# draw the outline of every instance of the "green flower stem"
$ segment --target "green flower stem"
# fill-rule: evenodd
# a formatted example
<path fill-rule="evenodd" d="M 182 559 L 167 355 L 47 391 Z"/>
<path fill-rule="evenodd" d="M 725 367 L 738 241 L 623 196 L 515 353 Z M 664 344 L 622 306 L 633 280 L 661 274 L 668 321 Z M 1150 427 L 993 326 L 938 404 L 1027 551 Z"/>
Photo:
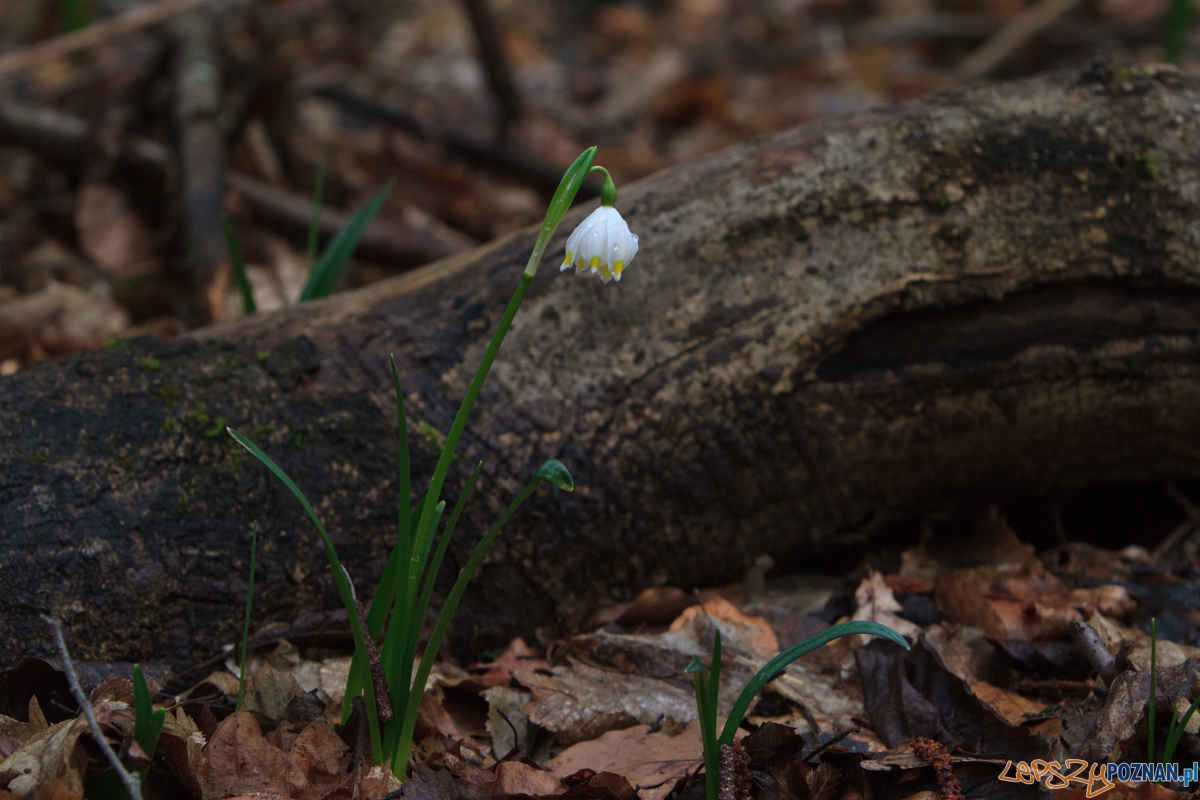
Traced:
<path fill-rule="evenodd" d="M 397 746 L 392 763 L 393 773 L 401 777 L 406 770 L 411 751 L 411 744 L 421 697 L 449 623 L 471 579 L 481 563 L 488 549 L 504 525 L 525 500 L 534 493 L 543 478 L 541 474 L 537 474 L 504 512 L 476 547 L 471 557 L 461 571 L 438 616 L 412 683 L 412 696 L 405 712 Z"/>
<path fill-rule="evenodd" d="M 394 718 L 403 718 L 407 705 L 412 701 L 410 684 L 416 639 L 420 636 L 422 621 L 412 614 L 413 601 L 406 601 L 405 596 L 401 594 L 392 615 L 381 656 L 384 672 L 389 681 L 389 698 L 391 702 Z M 399 727 L 394 721 L 386 725 L 384 739 L 384 753 L 393 752 Z M 435 507 L 431 527 L 436 529 L 446 505 L 443 500 Z"/>
<path fill-rule="evenodd" d="M 356 619 L 357 612 L 354 602 L 354 594 L 345 570 L 342 566 L 330 538 L 319 517 L 302 492 L 284 471 L 274 461 L 242 434 L 227 427 L 229 434 L 270 470 L 291 492 L 300 503 L 320 535 L 332 572 L 332 576 L 350 620 Z M 375 763 L 381 763 L 382 749 L 373 683 L 368 680 L 363 682 L 363 688 L 370 735 L 372 758 Z M 356 654 L 360 654 L 364 664 L 366 659 L 366 647 L 361 625 L 350 624 Z"/>
<path fill-rule="evenodd" d="M 615 184 L 607 169 L 601 166 L 597 165 L 590 168 L 590 172 L 601 172 L 604 176 L 604 180 L 601 192 L 601 205 L 610 207 L 615 206 L 617 194 Z"/>
<path fill-rule="evenodd" d="M 451 462 L 455 454 L 458 442 L 485 380 L 536 271 L 535 257 L 539 262 L 545 246 L 540 236 L 538 242 L 541 247 L 536 246 L 530 260 L 533 265 L 533 271 L 527 266 L 516 291 L 510 301 L 491 340 L 454 420 L 434 471 L 427 497 L 430 501 L 425 504 L 416 530 L 423 531 L 429 529 L 436 503 L 440 495 Z"/>
<path fill-rule="evenodd" d="M 456 452 L 457 445 L 484 382 L 518 309 L 539 266 L 549 241 L 571 205 L 577 192 L 590 170 L 595 156 L 596 146 L 584 151 L 567 170 L 549 205 L 542 227 L 519 284 L 502 317 L 471 383 L 451 427 L 434 471 L 427 497 L 435 502 L 439 499 L 449 466 Z M 417 530 L 427 530 L 432 504 L 426 504 Z"/>
<path fill-rule="evenodd" d="M 420 597 L 416 605 L 414 617 L 417 635 L 410 636 L 410 644 L 407 663 L 411 663 L 415 658 L 415 653 L 419 638 L 419 631 L 427 614 L 435 582 L 460 516 L 480 474 L 483 464 L 481 460 L 461 492 L 449 519 L 439 538 L 437 549 L 428 565 Z"/>
<path fill-rule="evenodd" d="M 715 699 L 709 695 L 710 685 L 710 670 L 700 667 L 693 675 L 701 734 L 703 759 L 705 767 L 705 800 L 715 800 L 719 790 L 719 746 L 716 741 L 715 726 L 715 713 L 710 713 L 710 706 L 715 706 Z"/>
<path fill-rule="evenodd" d="M 399 536 L 386 565 L 367 612 L 367 629 L 373 639 L 378 639 L 397 593 L 400 576 L 408 574 L 401 569 L 401 564 L 407 560 L 411 551 L 411 532 Z M 347 681 L 345 696 L 351 698 L 358 696 L 362 689 L 363 682 L 369 679 L 368 666 L 359 655 L 355 653 Z M 424 503 L 424 497 L 417 504 L 415 513 L 411 512 L 408 516 L 410 527 L 413 516 L 419 517 Z M 342 724 L 346 723 L 352 710 L 350 703 L 344 704 Z"/>

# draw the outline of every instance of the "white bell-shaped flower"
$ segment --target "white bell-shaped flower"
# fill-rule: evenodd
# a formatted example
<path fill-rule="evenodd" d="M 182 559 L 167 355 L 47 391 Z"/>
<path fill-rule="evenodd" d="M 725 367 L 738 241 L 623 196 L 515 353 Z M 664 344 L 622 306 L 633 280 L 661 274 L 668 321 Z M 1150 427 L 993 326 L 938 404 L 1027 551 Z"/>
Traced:
<path fill-rule="evenodd" d="M 601 205 L 581 223 L 569 237 L 566 246 L 565 259 L 559 271 L 564 271 L 573 265 L 578 275 L 587 270 L 599 275 L 602 281 L 606 283 L 613 279 L 619 281 L 623 271 L 638 252 L 638 236 L 630 232 L 627 224 L 613 205 Z"/>

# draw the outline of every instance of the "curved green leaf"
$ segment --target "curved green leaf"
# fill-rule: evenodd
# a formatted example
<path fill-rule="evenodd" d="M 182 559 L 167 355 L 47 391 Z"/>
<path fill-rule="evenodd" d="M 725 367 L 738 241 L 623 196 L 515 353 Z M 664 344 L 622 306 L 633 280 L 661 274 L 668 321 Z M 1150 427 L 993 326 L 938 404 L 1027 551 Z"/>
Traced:
<path fill-rule="evenodd" d="M 850 635 L 860 634 L 881 636 L 901 645 L 908 650 L 910 646 L 903 636 L 891 629 L 876 622 L 864 621 L 852 621 L 836 625 L 783 651 L 770 660 L 748 683 L 735 702 L 719 740 L 719 744 L 732 745 L 734 736 L 754 697 L 765 685 L 775 678 L 778 672 L 800 657 L 837 638 Z"/>

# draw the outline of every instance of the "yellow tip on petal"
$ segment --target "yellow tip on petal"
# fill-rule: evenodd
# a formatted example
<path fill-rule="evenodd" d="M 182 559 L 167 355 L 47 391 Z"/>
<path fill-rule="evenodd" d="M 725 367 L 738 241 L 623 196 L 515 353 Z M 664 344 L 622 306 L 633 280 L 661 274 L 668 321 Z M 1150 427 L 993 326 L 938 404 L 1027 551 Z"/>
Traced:
<path fill-rule="evenodd" d="M 600 267 L 601 263 L 601 259 L 600 256 L 592 256 L 591 258 L 590 265 L 592 269 L 596 269 Z"/>
<path fill-rule="evenodd" d="M 568 250 L 565 255 L 564 261 L 563 262 L 563 266 L 571 265 L 572 259 L 572 253 Z"/>
<path fill-rule="evenodd" d="M 620 260 L 615 262 L 612 266 L 611 270 L 613 275 L 618 279 L 619 279 L 624 267 L 624 260 Z"/>

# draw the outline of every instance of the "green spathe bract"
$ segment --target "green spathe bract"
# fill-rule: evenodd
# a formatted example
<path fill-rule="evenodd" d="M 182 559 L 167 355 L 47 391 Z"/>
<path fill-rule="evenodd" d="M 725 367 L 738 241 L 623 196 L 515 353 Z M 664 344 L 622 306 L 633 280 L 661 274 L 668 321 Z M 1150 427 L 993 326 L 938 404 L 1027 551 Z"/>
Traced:
<path fill-rule="evenodd" d="M 529 482 L 484 535 L 457 577 L 436 619 L 414 675 L 413 666 L 435 581 L 454 530 L 482 469 L 480 463 L 463 486 L 441 534 L 437 532 L 447 504 L 441 494 L 462 433 L 485 380 L 552 237 L 593 165 L 595 148 L 586 149 L 568 169 L 552 199 L 536 243 L 515 292 L 501 318 L 444 441 L 428 489 L 411 509 L 412 486 L 404 396 L 394 358 L 390 361 L 397 406 L 398 505 L 396 541 L 365 617 L 366 635 L 376 640 L 387 626 L 380 653 L 388 696 L 392 717 L 381 720 L 362 627 L 354 622 L 358 617 L 353 588 L 319 517 L 298 487 L 272 459 L 240 433 L 229 428 L 230 435 L 264 464 L 294 494 L 320 534 L 337 588 L 350 619 L 355 648 L 344 701 L 345 716 L 349 715 L 352 699 L 362 696 L 366 710 L 372 758 L 377 765 L 390 758 L 393 772 L 403 779 L 407 766 L 421 695 L 453 615 L 468 585 L 503 526 L 544 481 L 569 492 L 575 487 L 567 467 L 555 459 L 546 460 L 535 472 Z M 332 287 L 332 281 L 319 278 L 326 255 L 351 250 L 391 185 L 351 219 L 328 245 L 309 282 Z"/>
<path fill-rule="evenodd" d="M 755 696 L 793 661 L 837 638 L 858 634 L 882 636 L 909 649 L 909 644 L 899 633 L 876 622 L 864 621 L 852 621 L 835 625 L 777 654 L 753 676 L 736 699 L 720 735 L 716 733 L 717 707 L 719 694 L 721 663 L 721 637 L 719 629 L 715 631 L 711 670 L 694 657 L 684 671 L 693 675 L 702 740 L 706 782 L 706 800 L 716 800 L 719 786 L 719 759 L 720 745 L 733 745 L 734 737 Z"/>

